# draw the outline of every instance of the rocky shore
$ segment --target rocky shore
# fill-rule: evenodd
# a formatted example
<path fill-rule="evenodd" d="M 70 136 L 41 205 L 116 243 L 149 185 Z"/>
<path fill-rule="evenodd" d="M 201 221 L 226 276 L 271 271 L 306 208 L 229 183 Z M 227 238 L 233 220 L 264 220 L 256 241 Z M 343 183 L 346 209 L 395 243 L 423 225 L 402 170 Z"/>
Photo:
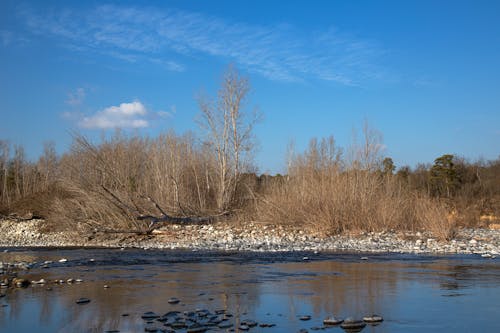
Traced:
<path fill-rule="evenodd" d="M 440 241 L 427 232 L 406 233 L 387 231 L 388 232 L 362 233 L 347 235 L 324 236 L 318 233 L 306 232 L 293 226 L 267 225 L 257 223 L 237 224 L 219 223 L 211 225 L 168 225 L 154 231 L 153 235 L 141 236 L 129 234 L 108 234 L 96 233 L 92 235 L 83 235 L 77 232 L 39 232 L 39 225 L 44 221 L 38 220 L 22 221 L 0 220 L 0 247 L 128 247 L 170 249 L 260 251 L 315 251 L 338 250 L 365 252 L 426 253 L 452 253 L 481 255 L 486 258 L 493 258 L 500 255 L 500 230 L 478 229 L 459 229 L 455 238 L 450 241 Z"/>

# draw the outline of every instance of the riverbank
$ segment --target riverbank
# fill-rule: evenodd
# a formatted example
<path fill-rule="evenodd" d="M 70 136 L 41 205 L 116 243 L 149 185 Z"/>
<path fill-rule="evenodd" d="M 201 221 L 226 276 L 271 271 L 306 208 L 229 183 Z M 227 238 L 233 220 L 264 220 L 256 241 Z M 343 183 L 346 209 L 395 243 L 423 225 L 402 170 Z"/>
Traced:
<path fill-rule="evenodd" d="M 168 225 L 154 231 L 153 235 L 117 234 L 96 233 L 87 235 L 76 232 L 40 232 L 39 228 L 43 220 L 18 221 L 0 220 L 0 247 L 127 247 L 169 249 L 262 251 L 314 251 L 339 250 L 365 252 L 433 253 L 446 253 L 477 254 L 486 257 L 495 257 L 500 255 L 500 230 L 480 229 L 458 229 L 456 237 L 449 241 L 441 241 L 424 232 L 364 232 L 356 234 L 328 236 L 307 232 L 292 226 L 276 225 L 264 225 L 256 223 L 239 224 L 221 223 L 210 225 Z"/>

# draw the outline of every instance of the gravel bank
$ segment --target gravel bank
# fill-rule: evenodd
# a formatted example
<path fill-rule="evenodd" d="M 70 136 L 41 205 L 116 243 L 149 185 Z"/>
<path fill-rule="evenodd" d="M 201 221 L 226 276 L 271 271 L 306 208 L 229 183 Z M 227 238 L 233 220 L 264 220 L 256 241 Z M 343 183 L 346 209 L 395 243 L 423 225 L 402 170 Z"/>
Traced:
<path fill-rule="evenodd" d="M 460 229 L 456 238 L 448 242 L 440 242 L 427 233 L 400 233 L 395 232 L 363 233 L 355 236 L 343 235 L 327 237 L 311 234 L 289 226 L 275 226 L 250 223 L 243 225 L 216 224 L 212 225 L 188 226 L 171 225 L 163 227 L 150 236 L 141 236 L 118 234 L 96 234 L 92 236 L 81 235 L 75 232 L 61 232 L 39 233 L 38 228 L 42 220 L 35 220 L 19 222 L 7 220 L 0 220 L 0 247 L 129 247 L 171 249 L 218 250 L 265 251 L 307 251 L 342 250 L 364 252 L 438 253 L 478 254 L 488 258 L 500 255 L 500 230 L 476 229 Z"/>

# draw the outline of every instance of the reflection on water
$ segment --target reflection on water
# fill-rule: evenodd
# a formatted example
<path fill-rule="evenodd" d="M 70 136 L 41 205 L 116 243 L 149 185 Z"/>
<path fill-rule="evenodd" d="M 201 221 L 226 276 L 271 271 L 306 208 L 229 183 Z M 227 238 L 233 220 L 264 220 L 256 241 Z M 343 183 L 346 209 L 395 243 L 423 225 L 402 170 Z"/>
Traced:
<path fill-rule="evenodd" d="M 500 332 L 500 323 L 496 319 L 500 313 L 500 262 L 470 256 L 454 257 L 421 257 L 394 255 L 371 255 L 368 261 L 359 260 L 359 255 L 346 254 L 238 254 L 129 250 L 36 250 L 0 253 L 0 261 L 54 261 L 47 270 L 38 265 L 25 273 L 30 280 L 83 279 L 81 284 L 51 284 L 20 289 L 9 289 L 0 303 L 0 323 L 0 332 L 104 332 L 109 329 L 124 332 L 144 332 L 144 322 L 140 317 L 146 310 L 163 314 L 171 310 L 185 311 L 199 309 L 217 310 L 224 309 L 233 314 L 234 324 L 246 318 L 277 325 L 271 328 L 254 328 L 253 332 L 295 332 L 302 328 L 320 327 L 324 318 L 331 315 L 339 317 L 360 317 L 374 313 L 382 315 L 385 320 L 381 325 L 366 327 L 362 332 L 406 332 L 439 331 L 446 332 Z M 74 302 L 81 297 L 92 299 L 88 305 L 78 305 Z M 174 306 L 167 302 L 172 296 L 182 301 Z M 309 321 L 298 320 L 301 315 L 312 315 Z M 68 258 L 67 264 L 56 261 L 63 257 Z M 340 328 L 331 328 L 330 331 L 342 332 Z M 304 255 L 311 260 L 301 260 Z"/>

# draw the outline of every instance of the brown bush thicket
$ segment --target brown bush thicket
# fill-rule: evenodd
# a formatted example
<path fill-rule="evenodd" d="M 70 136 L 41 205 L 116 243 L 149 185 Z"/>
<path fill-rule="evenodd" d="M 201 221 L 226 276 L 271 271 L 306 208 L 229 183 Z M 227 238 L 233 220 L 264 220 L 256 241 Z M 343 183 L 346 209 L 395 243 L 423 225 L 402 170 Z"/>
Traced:
<path fill-rule="evenodd" d="M 50 142 L 44 143 L 44 154 L 35 162 L 29 161 L 25 156 L 23 147 L 18 145 L 11 146 L 6 140 L 0 140 L 0 215 L 6 215 L 14 212 L 18 217 L 41 216 L 45 216 L 48 212 L 53 197 L 61 194 L 60 189 L 57 185 L 58 173 L 58 161 L 55 153 L 54 144 Z"/>
<path fill-rule="evenodd" d="M 500 223 L 500 160 L 470 162 L 463 158 L 448 154 L 437 157 L 433 165 L 420 164 L 413 170 L 408 167 L 403 167 L 399 169 L 396 175 L 400 182 L 409 189 L 429 197 L 438 198 L 446 203 L 450 211 L 454 212 L 456 223 L 460 226 L 472 227 L 477 225 L 486 226 L 492 222 Z"/>
<path fill-rule="evenodd" d="M 77 222 L 91 226 L 104 226 L 108 229 L 119 229 L 146 230 L 148 223 L 136 219 L 141 215 L 158 216 L 166 212 L 170 215 L 181 216 L 211 214 L 216 211 L 216 202 L 213 195 L 217 187 L 213 170 L 213 161 L 203 146 L 197 143 L 193 135 L 178 136 L 173 131 L 153 139 L 135 136 L 129 137 L 119 133 L 110 139 L 94 145 L 83 137 L 76 134 L 71 152 L 63 156 L 60 163 L 62 171 L 61 182 L 70 195 L 70 199 L 56 201 L 51 218 L 62 224 L 66 221 Z"/>
<path fill-rule="evenodd" d="M 330 233 L 338 233 L 350 231 L 413 230 L 430 229 L 437 230 L 434 225 L 439 219 L 446 220 L 447 210 L 435 199 L 423 197 L 403 186 L 391 172 L 386 173 L 375 165 L 378 157 L 369 155 L 377 152 L 359 154 L 365 158 L 347 163 L 342 156 L 342 151 L 335 146 L 333 137 L 319 141 L 313 139 L 306 151 L 293 157 L 289 164 L 289 173 L 283 182 L 277 183 L 259 196 L 260 202 L 257 206 L 258 217 L 263 220 L 284 223 L 301 224 Z M 449 238 L 439 230 L 439 237 Z M 432 229 L 429 223 L 433 224 Z"/>

